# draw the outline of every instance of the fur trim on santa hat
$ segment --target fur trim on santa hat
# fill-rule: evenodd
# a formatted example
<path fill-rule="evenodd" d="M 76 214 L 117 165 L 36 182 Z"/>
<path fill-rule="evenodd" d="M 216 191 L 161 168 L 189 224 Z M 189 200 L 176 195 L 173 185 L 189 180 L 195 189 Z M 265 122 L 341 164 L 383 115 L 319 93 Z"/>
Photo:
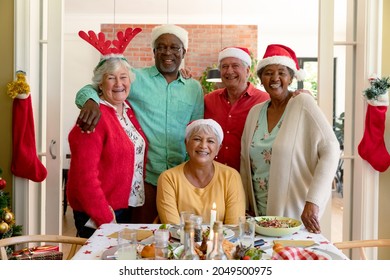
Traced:
<path fill-rule="evenodd" d="M 218 61 L 219 65 L 222 59 L 223 60 L 224 58 L 231 57 L 237 58 L 243 61 L 250 67 L 251 65 L 251 59 L 249 50 L 247 48 L 239 47 L 226 47 L 228 48 L 224 48 L 219 54 Z"/>
<path fill-rule="evenodd" d="M 188 32 L 183 28 L 175 25 L 169 24 L 165 24 L 167 25 L 156 26 L 158 27 L 153 28 L 151 35 L 152 43 L 152 48 L 156 47 L 155 46 L 155 42 L 161 35 L 166 34 L 172 34 L 179 38 L 182 43 L 183 43 L 184 49 L 188 50 Z"/>
<path fill-rule="evenodd" d="M 296 78 L 299 81 L 303 81 L 306 75 L 305 71 L 299 68 L 299 64 L 294 51 L 286 46 L 274 44 L 268 46 L 262 60 L 260 60 L 257 67 L 257 71 L 267 66 L 267 65 L 276 64 L 283 65 L 293 70 Z"/>

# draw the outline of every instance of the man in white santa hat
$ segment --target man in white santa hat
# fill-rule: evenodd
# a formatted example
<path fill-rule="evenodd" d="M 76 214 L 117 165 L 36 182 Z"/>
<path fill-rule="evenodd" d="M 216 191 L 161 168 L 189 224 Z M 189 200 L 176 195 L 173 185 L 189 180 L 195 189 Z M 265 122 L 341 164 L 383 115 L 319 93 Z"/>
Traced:
<path fill-rule="evenodd" d="M 161 172 L 182 163 L 186 157 L 184 138 L 186 125 L 192 121 L 203 117 L 204 112 L 203 93 L 200 83 L 194 79 L 185 79 L 179 71 L 181 63 L 184 58 L 188 48 L 188 32 L 181 27 L 175 25 L 168 24 L 154 27 L 151 34 L 152 47 L 155 61 L 154 66 L 133 70 L 136 76 L 135 80 L 131 85 L 131 89 L 128 98 L 139 122 L 149 142 L 149 148 L 147 156 L 146 173 L 144 184 L 144 197 L 140 195 L 138 211 L 133 210 L 131 223 L 151 223 L 157 217 L 156 198 L 156 190 L 157 180 Z M 79 124 L 83 130 L 91 132 L 97 124 L 100 116 L 97 91 L 88 84 L 78 92 L 76 98 L 76 103 L 81 109 Z"/>

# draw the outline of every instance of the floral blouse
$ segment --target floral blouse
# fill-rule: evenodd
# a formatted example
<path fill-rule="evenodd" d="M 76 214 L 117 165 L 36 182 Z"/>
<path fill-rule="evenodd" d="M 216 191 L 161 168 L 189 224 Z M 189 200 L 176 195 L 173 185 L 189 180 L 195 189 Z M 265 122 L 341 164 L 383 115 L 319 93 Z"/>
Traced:
<path fill-rule="evenodd" d="M 260 112 L 255 131 L 252 140 L 249 153 L 251 166 L 252 180 L 256 203 L 259 215 L 266 215 L 268 190 L 269 173 L 272 155 L 272 146 L 281 126 L 284 115 L 283 114 L 278 123 L 272 130 L 270 133 L 268 130 L 267 111 L 270 100 L 266 102 L 269 103 L 265 105 Z"/>
<path fill-rule="evenodd" d="M 132 142 L 133 142 L 135 149 L 134 173 L 132 182 L 132 186 L 128 205 L 134 207 L 142 206 L 145 202 L 144 179 L 144 165 L 145 143 L 144 138 L 139 133 L 130 120 L 126 112 L 130 108 L 126 102 L 124 102 L 124 112 L 122 117 L 117 112 L 116 114 L 121 125 Z M 101 103 L 110 106 L 114 107 L 107 102 L 101 99 Z"/>

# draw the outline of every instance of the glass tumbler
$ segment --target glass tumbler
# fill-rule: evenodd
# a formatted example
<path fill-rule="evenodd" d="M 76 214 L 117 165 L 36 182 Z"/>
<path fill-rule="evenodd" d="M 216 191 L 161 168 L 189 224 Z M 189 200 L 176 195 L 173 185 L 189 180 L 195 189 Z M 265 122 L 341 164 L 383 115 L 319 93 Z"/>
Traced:
<path fill-rule="evenodd" d="M 130 229 L 126 228 L 121 230 L 118 233 L 118 242 L 117 259 L 120 260 L 136 260 L 137 258 L 137 234 L 135 229 Z"/>
<path fill-rule="evenodd" d="M 255 218 L 251 217 L 242 216 L 240 217 L 239 218 L 239 241 L 242 245 L 247 247 L 251 246 L 253 247 L 254 246 L 255 228 L 255 222 L 256 224 Z"/>

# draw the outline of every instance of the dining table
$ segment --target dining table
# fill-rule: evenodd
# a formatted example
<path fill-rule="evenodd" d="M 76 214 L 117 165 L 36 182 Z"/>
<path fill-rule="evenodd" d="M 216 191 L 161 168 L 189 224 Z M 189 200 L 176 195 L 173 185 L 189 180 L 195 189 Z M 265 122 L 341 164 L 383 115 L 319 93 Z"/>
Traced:
<path fill-rule="evenodd" d="M 119 231 L 126 228 L 131 229 L 135 229 L 141 231 L 149 231 L 153 232 L 160 228 L 161 224 L 124 224 L 109 223 L 102 224 L 77 252 L 71 260 L 115 260 L 115 254 L 117 243 L 117 235 Z M 262 259 L 271 259 L 273 252 L 273 246 L 274 242 L 286 242 L 288 246 L 304 247 L 310 244 L 307 248 L 314 252 L 324 256 L 328 259 L 335 260 L 348 260 L 348 257 L 323 235 L 309 232 L 303 227 L 293 233 L 285 236 L 266 236 L 255 233 L 255 244 L 259 244 L 259 241 L 262 241 L 259 248 L 264 251 Z M 237 242 L 238 230 L 238 225 L 224 225 L 225 238 L 233 242 Z M 170 244 L 174 247 L 180 246 L 180 237 L 178 233 L 179 225 L 166 225 L 171 234 Z M 152 243 L 153 243 L 153 234 L 143 240 L 139 240 L 140 247 Z"/>

